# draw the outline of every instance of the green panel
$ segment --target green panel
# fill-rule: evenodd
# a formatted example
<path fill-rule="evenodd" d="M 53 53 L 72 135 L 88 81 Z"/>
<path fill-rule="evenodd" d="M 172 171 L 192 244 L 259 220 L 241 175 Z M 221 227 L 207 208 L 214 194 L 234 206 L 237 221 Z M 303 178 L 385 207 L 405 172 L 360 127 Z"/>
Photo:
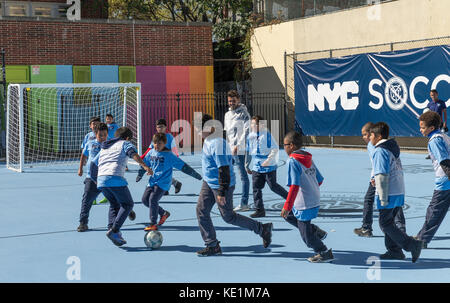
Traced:
<path fill-rule="evenodd" d="M 136 81 L 136 67 L 132 66 L 119 66 L 119 82 L 122 83 L 135 83 Z"/>
<path fill-rule="evenodd" d="M 30 67 L 25 65 L 8 65 L 10 66 L 6 66 L 6 82 L 9 83 L 30 83 Z"/>
<path fill-rule="evenodd" d="M 33 65 L 31 66 L 30 67 L 30 73 L 31 83 L 37 83 L 35 84 L 42 83 L 56 83 L 56 65 Z"/>
<path fill-rule="evenodd" d="M 73 66 L 73 82 L 76 83 L 91 83 L 91 70 L 90 66 Z M 91 104 L 91 97 L 87 97 L 87 89 L 79 89 L 75 88 L 74 91 L 74 105 L 78 105 Z"/>

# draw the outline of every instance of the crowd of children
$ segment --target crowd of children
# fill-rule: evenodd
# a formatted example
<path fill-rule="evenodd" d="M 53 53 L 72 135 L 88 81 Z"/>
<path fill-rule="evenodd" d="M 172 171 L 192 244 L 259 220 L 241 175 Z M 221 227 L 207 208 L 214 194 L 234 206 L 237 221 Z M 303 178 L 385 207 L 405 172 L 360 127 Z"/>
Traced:
<path fill-rule="evenodd" d="M 182 184 L 173 178 L 173 168 L 202 181 L 196 208 L 199 230 L 206 247 L 196 253 L 200 256 L 218 255 L 222 253 L 210 215 L 212 207 L 217 204 L 222 219 L 227 223 L 253 231 L 262 238 L 264 248 L 271 244 L 273 223 L 260 223 L 253 218 L 265 217 L 262 189 L 266 184 L 285 201 L 280 215 L 289 223 L 299 229 L 301 240 L 316 253 L 307 260 L 313 263 L 329 262 L 334 259 L 333 252 L 322 242 L 328 234 L 311 221 L 318 216 L 320 205 L 320 186 L 324 180 L 310 153 L 303 150 L 302 136 L 296 132 L 289 132 L 283 139 L 284 150 L 289 157 L 287 164 L 287 192 L 276 180 L 279 146 L 267 128 L 262 125 L 263 116 L 252 116 L 249 136 L 246 141 L 245 169 L 252 177 L 255 212 L 248 217 L 238 214 L 233 209 L 233 195 L 236 183 L 230 146 L 210 123 L 205 129 L 206 124 L 215 120 L 205 113 L 202 118 L 202 129 L 194 129 L 204 140 L 202 152 L 202 176 L 179 157 L 173 136 L 166 132 L 167 124 L 163 118 L 156 122 L 157 131 L 147 151 L 140 157 L 136 148 L 130 141 L 133 135 L 130 129 L 116 125 L 112 116 L 107 114 L 105 125 L 97 116 L 90 120 L 91 132 L 83 139 L 78 175 L 83 176 L 83 167 L 87 161 L 87 174 L 81 208 L 79 232 L 86 231 L 91 207 L 97 196 L 102 193 L 110 203 L 107 236 L 115 245 L 120 246 L 126 243 L 120 230 L 127 217 L 133 220 L 136 216 L 133 210 L 133 200 L 124 175 L 128 157 L 133 159 L 141 166 L 135 182 L 142 179 L 145 173 L 150 176 L 142 197 L 143 204 L 149 208 L 149 224 L 144 231 L 157 230 L 171 214 L 160 206 L 159 202 L 173 184 L 179 193 Z M 422 113 L 419 123 L 421 133 L 429 138 L 428 149 L 436 175 L 433 197 L 427 209 L 425 223 L 416 236 L 409 236 L 406 232 L 406 225 L 403 209 L 405 198 L 405 187 L 399 146 L 394 139 L 389 139 L 389 127 L 385 122 L 368 123 L 361 128 L 362 138 L 366 143 L 372 167 L 368 188 L 364 200 L 363 222 L 361 227 L 353 231 L 359 236 L 372 238 L 373 210 L 375 204 L 379 212 L 379 227 L 384 234 L 386 251 L 379 259 L 405 260 L 403 250 L 411 253 L 412 262 L 416 262 L 421 252 L 432 239 L 443 220 L 450 206 L 450 138 L 440 131 L 441 119 L 434 111 Z"/>

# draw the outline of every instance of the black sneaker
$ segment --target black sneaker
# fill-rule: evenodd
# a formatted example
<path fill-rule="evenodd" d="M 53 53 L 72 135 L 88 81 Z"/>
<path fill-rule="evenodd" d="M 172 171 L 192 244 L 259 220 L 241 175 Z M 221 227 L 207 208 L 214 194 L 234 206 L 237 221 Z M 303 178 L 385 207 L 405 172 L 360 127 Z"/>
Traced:
<path fill-rule="evenodd" d="M 136 214 L 132 209 L 128 216 L 128 218 L 132 221 L 134 221 L 136 218 Z"/>
<path fill-rule="evenodd" d="M 265 210 L 257 210 L 252 214 L 250 214 L 250 217 L 254 218 L 265 217 Z"/>
<path fill-rule="evenodd" d="M 334 260 L 334 257 L 332 253 L 332 249 L 329 249 L 329 250 L 322 252 L 319 253 L 307 259 L 309 262 L 314 263 L 325 263 L 330 262 Z"/>
<path fill-rule="evenodd" d="M 82 223 L 81 222 L 77 229 L 78 232 L 84 232 L 88 230 L 88 225 L 83 223 Z"/>
<path fill-rule="evenodd" d="M 320 240 L 324 240 L 327 236 L 327 232 L 323 230 L 318 227 L 317 226 L 316 235 Z"/>
<path fill-rule="evenodd" d="M 177 182 L 175 185 L 175 194 L 179 193 L 181 189 L 182 185 L 182 184 L 181 182 Z"/>
<path fill-rule="evenodd" d="M 272 232 L 273 224 L 271 223 L 265 223 L 267 224 L 263 224 L 263 231 L 261 236 L 263 239 L 263 247 L 266 248 L 271 244 Z"/>
<path fill-rule="evenodd" d="M 381 255 L 380 254 L 380 259 L 385 260 L 404 260 L 405 258 L 405 256 L 402 251 L 398 252 L 388 251 L 387 252 Z"/>
<path fill-rule="evenodd" d="M 222 253 L 220 245 L 219 246 L 220 240 L 215 247 L 205 247 L 205 248 L 201 250 L 196 252 L 198 256 L 208 256 L 221 255 Z"/>
<path fill-rule="evenodd" d="M 431 159 L 430 155 L 427 155 L 425 159 Z"/>
<path fill-rule="evenodd" d="M 361 227 L 362 228 L 358 228 L 354 229 L 354 233 L 359 236 L 362 237 L 373 237 L 373 235 L 372 230 Z"/>
<path fill-rule="evenodd" d="M 422 249 L 423 243 L 423 241 L 414 239 L 412 239 L 412 243 L 410 245 L 410 250 L 412 258 L 412 262 L 415 263 L 419 257 Z"/>

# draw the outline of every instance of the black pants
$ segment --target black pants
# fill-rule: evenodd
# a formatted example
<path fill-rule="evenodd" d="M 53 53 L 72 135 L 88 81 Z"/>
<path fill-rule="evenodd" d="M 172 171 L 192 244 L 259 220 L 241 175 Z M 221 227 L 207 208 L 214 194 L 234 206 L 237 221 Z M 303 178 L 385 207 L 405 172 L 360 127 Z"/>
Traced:
<path fill-rule="evenodd" d="M 262 190 L 267 182 L 271 190 L 275 193 L 286 199 L 288 195 L 288 193 L 282 186 L 277 183 L 276 176 L 276 170 L 266 173 L 259 173 L 252 170 L 253 194 L 253 198 L 256 210 L 264 210 L 264 205 L 262 195 Z"/>
<path fill-rule="evenodd" d="M 429 243 L 432 239 L 446 215 L 450 205 L 450 190 L 440 191 L 436 189 L 433 193 L 432 199 L 427 209 L 425 222 L 422 228 L 418 234 L 419 239 L 427 243 Z"/>
<path fill-rule="evenodd" d="M 381 229 L 385 235 L 385 245 L 387 250 L 394 252 L 399 252 L 403 249 L 410 252 L 410 246 L 412 242 L 412 238 L 407 235 L 405 231 L 398 227 L 395 222 L 395 218 L 402 209 L 401 207 L 398 207 L 390 209 L 379 209 L 379 223 Z"/>
<path fill-rule="evenodd" d="M 292 225 L 298 228 L 300 232 L 302 239 L 307 246 L 308 247 L 313 249 L 317 253 L 322 252 L 327 250 L 327 248 L 321 240 L 317 237 L 316 232 L 318 228 L 317 226 L 311 223 L 311 221 L 300 221 L 295 217 L 291 211 L 285 220 Z"/>
<path fill-rule="evenodd" d="M 90 178 L 86 178 L 84 182 L 85 185 L 83 194 L 82 201 L 80 216 L 80 223 L 86 224 L 88 223 L 89 213 L 93 202 L 101 192 L 97 187 L 96 183 L 91 179 Z"/>

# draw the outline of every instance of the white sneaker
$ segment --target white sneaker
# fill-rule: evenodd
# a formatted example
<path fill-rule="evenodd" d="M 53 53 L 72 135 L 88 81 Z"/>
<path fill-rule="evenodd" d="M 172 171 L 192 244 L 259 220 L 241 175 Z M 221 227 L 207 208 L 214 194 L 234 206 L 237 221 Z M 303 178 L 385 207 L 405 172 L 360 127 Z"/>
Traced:
<path fill-rule="evenodd" d="M 248 205 L 240 205 L 234 208 L 235 213 L 236 212 L 242 212 L 249 211 L 250 209 Z"/>

